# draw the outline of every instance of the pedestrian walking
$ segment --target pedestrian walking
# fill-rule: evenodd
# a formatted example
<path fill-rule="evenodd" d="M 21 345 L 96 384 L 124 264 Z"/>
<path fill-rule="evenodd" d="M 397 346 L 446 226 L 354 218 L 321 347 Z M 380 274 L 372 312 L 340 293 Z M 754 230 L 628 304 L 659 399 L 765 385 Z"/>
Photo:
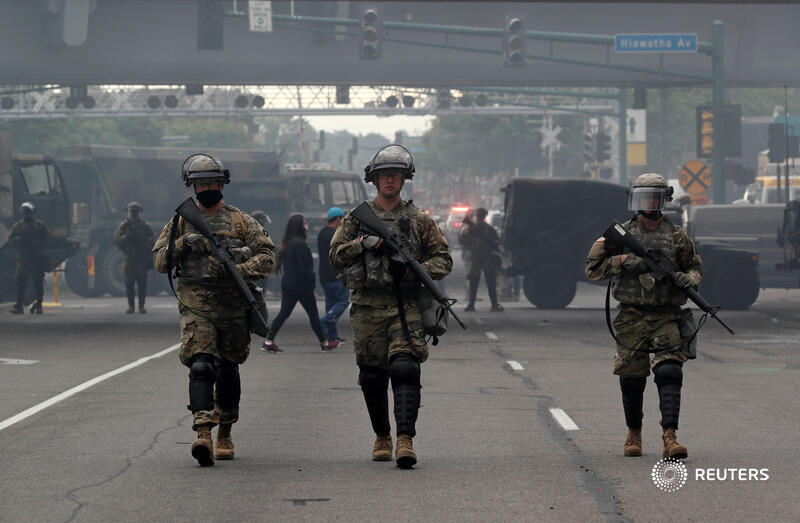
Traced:
<path fill-rule="evenodd" d="M 281 309 L 269 328 L 271 337 L 263 342 L 261 350 L 272 353 L 283 352 L 274 342 L 281 327 L 285 321 L 289 317 L 295 306 L 299 302 L 306 312 L 312 329 L 319 340 L 322 352 L 330 351 L 330 346 L 324 335 L 320 321 L 314 293 L 315 279 L 312 254 L 306 242 L 308 226 L 305 218 L 298 214 L 290 217 L 288 221 L 282 242 L 277 254 L 275 268 L 276 272 L 282 272 L 281 285 Z"/>
<path fill-rule="evenodd" d="M 319 257 L 319 279 L 325 294 L 326 313 L 320 320 L 331 350 L 337 348 L 340 342 L 336 323 L 349 306 L 349 291 L 346 287 L 340 273 L 331 267 L 329 260 L 330 243 L 336 230 L 342 222 L 345 213 L 338 207 L 331 207 L 328 212 L 327 221 L 327 226 L 322 228 L 317 237 L 317 242 Z"/>

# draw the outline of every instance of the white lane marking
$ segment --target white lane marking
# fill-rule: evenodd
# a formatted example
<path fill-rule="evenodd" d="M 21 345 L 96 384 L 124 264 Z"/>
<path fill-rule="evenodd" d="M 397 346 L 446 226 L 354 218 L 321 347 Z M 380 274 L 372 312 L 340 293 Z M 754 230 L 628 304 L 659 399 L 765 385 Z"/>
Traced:
<path fill-rule="evenodd" d="M 549 410 L 551 414 L 564 430 L 569 431 L 579 430 L 579 427 L 575 423 L 563 409 L 559 408 L 550 408 Z"/>
<path fill-rule="evenodd" d="M 495 333 L 486 331 L 485 334 L 489 340 L 497 340 L 499 339 L 497 335 Z"/>
<path fill-rule="evenodd" d="M 519 362 L 512 360 L 505 362 L 510 366 L 512 370 L 524 370 L 524 368 Z"/>
<path fill-rule="evenodd" d="M 163 356 L 179 348 L 180 344 L 178 343 L 152 355 L 144 357 L 121 367 L 87 381 L 23 411 L 12 417 L 0 422 L 0 431 L 13 425 L 39 412 L 64 400 L 101 382 L 139 366 L 149 361 Z"/>
<path fill-rule="evenodd" d="M 475 324 L 479 325 L 483 325 L 484 323 L 482 319 L 478 317 L 474 317 L 473 319 L 475 323 Z"/>
<path fill-rule="evenodd" d="M 39 362 L 37 360 L 16 359 L 4 358 L 0 358 L 0 362 L 4 365 L 31 365 Z"/>

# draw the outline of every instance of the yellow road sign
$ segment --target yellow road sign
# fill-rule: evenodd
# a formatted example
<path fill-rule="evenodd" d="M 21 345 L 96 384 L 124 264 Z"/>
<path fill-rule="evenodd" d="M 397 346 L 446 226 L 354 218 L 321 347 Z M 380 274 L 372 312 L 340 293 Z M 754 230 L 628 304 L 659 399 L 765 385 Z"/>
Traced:
<path fill-rule="evenodd" d="M 647 165 L 646 143 L 627 143 L 627 157 L 628 165 L 635 166 L 642 166 Z"/>
<path fill-rule="evenodd" d="M 698 160 L 694 160 L 688 162 L 682 166 L 679 172 L 679 182 L 682 188 L 689 194 L 698 194 L 705 193 L 711 187 L 712 179 L 712 175 L 710 167 L 704 161 Z"/>

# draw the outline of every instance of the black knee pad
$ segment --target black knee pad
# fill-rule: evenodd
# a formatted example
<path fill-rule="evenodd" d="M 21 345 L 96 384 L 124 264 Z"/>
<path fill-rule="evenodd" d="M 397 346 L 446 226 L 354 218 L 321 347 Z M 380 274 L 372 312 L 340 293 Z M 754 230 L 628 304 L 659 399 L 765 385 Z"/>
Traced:
<path fill-rule="evenodd" d="M 241 383 L 238 365 L 234 362 L 226 360 L 222 360 L 221 366 L 217 368 L 217 402 L 221 408 L 230 409 L 237 407 L 241 396 Z"/>
<path fill-rule="evenodd" d="M 670 385 L 674 384 L 678 385 L 682 385 L 682 380 L 683 376 L 682 369 L 682 364 L 676 361 L 668 360 L 657 365 L 654 370 L 655 378 L 655 383 L 660 387 L 666 385 Z"/>
<path fill-rule="evenodd" d="M 216 375 L 213 363 L 213 356 L 206 354 L 198 354 L 193 357 L 191 362 L 189 376 L 189 395 L 190 403 L 188 407 L 192 412 L 207 410 L 213 410 L 214 406 L 213 395 L 213 389 L 216 379 Z"/>
<path fill-rule="evenodd" d="M 399 385 L 413 385 L 420 388 L 420 381 L 421 371 L 419 362 L 414 356 L 408 353 L 401 353 L 391 357 L 390 362 L 389 375 L 391 379 L 393 388 Z"/>
<path fill-rule="evenodd" d="M 366 391 L 386 391 L 388 386 L 389 378 L 389 373 L 387 370 L 374 367 L 368 367 L 364 366 L 360 367 L 359 378 L 359 383 L 362 389 Z"/>

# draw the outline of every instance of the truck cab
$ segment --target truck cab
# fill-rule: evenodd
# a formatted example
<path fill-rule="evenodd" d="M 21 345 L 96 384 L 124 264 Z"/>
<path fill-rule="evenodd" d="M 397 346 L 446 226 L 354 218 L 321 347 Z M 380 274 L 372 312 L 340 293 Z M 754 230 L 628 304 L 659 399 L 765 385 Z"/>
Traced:
<path fill-rule="evenodd" d="M 21 219 L 19 208 L 23 202 L 31 202 L 36 208 L 35 218 L 45 222 L 52 236 L 46 245 L 44 254 L 47 259 L 47 272 L 51 271 L 78 251 L 78 243 L 70 239 L 71 227 L 69 199 L 60 171 L 54 159 L 48 156 L 38 155 L 21 155 L 11 156 L 10 151 L 10 140 L 0 137 L 0 290 L 3 297 L 9 297 L 15 294 L 14 275 L 17 257 L 17 251 L 7 243 L 12 225 Z"/>

